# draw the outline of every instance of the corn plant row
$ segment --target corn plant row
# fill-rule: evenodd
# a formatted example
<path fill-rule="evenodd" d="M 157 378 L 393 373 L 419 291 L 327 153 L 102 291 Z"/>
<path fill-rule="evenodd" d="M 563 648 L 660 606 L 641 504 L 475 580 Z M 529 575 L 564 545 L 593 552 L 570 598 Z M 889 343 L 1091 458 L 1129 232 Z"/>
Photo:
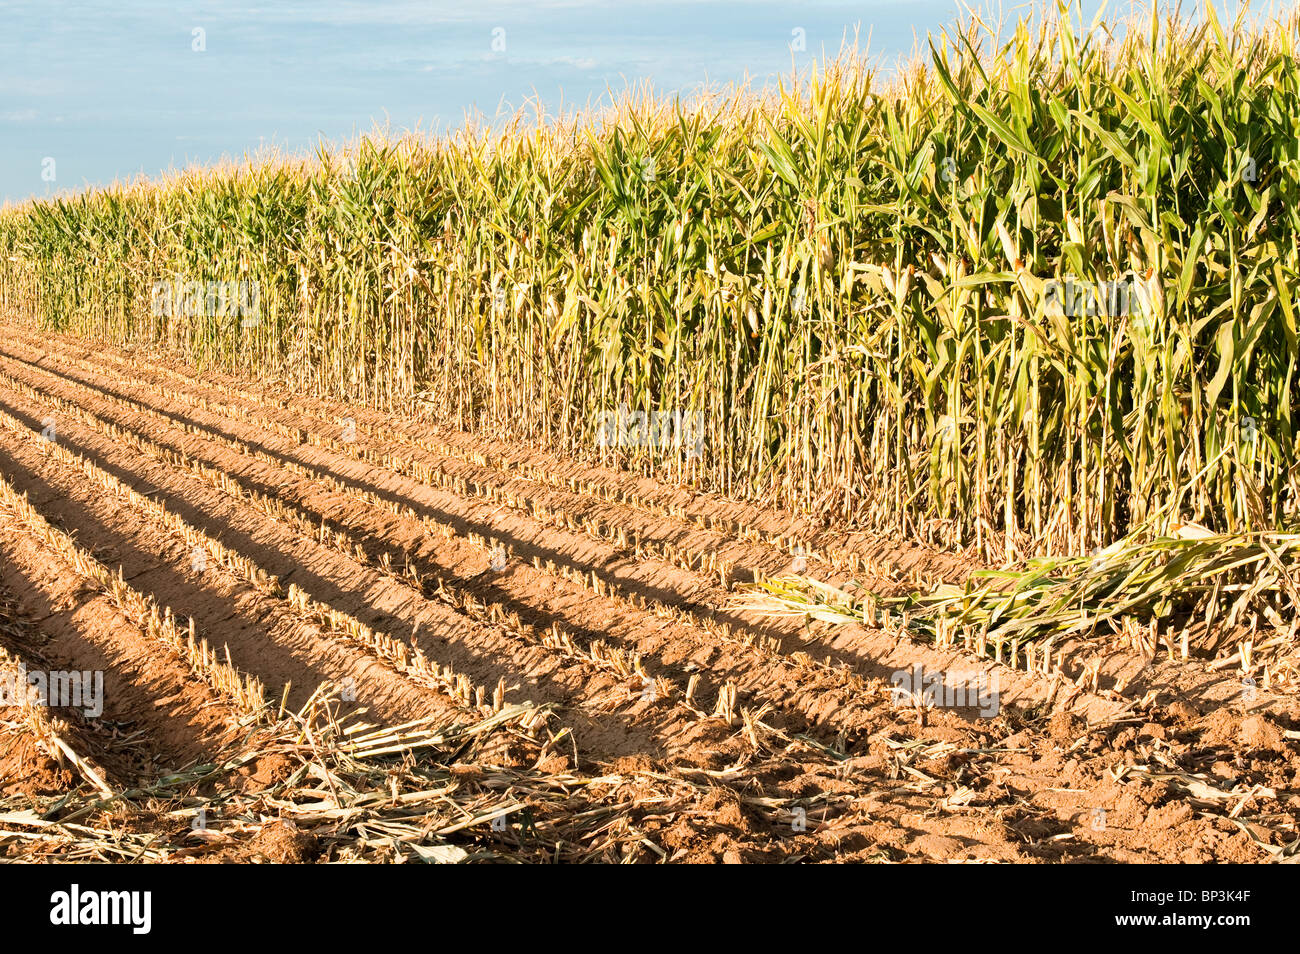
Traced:
<path fill-rule="evenodd" d="M 619 406 L 650 414 L 678 409 L 700 415 L 707 440 L 701 459 L 628 448 L 604 456 L 639 472 L 945 545 L 969 544 L 992 559 L 1084 552 L 1122 537 L 1183 487 L 1188 516 L 1224 534 L 1285 527 L 1297 514 L 1295 282 L 1300 272 L 1300 108 L 1296 17 L 1260 26 L 1166 19 L 1152 15 L 1093 32 L 1067 15 L 1011 25 L 1003 36 L 972 22 L 933 40 L 930 59 L 883 87 L 865 62 L 848 53 L 799 83 L 757 95 L 740 91 L 690 103 L 629 100 L 606 115 L 466 130 L 444 140 L 367 138 L 347 149 L 34 201 L 0 212 L 0 299 L 58 329 L 121 343 L 146 341 L 233 371 L 280 376 L 307 391 L 397 407 L 419 399 L 457 425 L 592 458 L 595 420 Z M 261 291 L 256 322 L 154 308 L 158 281 L 256 282 Z M 1059 312 L 1048 283 L 1101 287 L 1132 276 L 1148 290 L 1149 313 Z"/>
<path fill-rule="evenodd" d="M 567 492 L 625 506 L 650 516 L 688 523 L 697 529 L 729 535 L 751 543 L 769 545 L 789 555 L 825 560 L 836 570 L 868 573 L 889 580 L 896 572 L 888 563 L 874 560 L 847 548 L 814 544 L 796 535 L 769 532 L 747 522 L 720 514 L 693 514 L 681 504 L 663 504 L 657 500 L 604 481 L 587 480 L 559 474 L 526 460 L 497 461 L 480 449 L 409 434 L 399 428 L 383 427 L 353 418 L 357 430 L 383 446 L 395 442 L 439 457 L 458 460 L 506 477 L 514 476 Z M 253 403 L 252 409 L 223 404 L 213 405 L 223 412 L 273 427 L 286 436 L 298 436 L 307 442 L 387 467 L 422 468 L 426 474 L 433 466 L 454 478 L 445 467 L 387 454 L 382 457 L 325 434 L 285 426 L 257 412 L 257 406 L 266 404 L 265 395 L 186 374 L 163 365 L 151 369 L 187 383 L 210 388 Z M 659 554 L 662 559 L 688 569 L 725 575 L 711 554 L 669 547 Z M 481 496 L 490 493 L 492 501 L 518 507 L 496 487 L 465 480 L 456 486 L 457 493 Z M 340 421 L 321 412 L 308 402 L 295 409 L 297 413 L 311 417 L 334 428 Z M 208 403 L 200 396 L 169 392 L 169 396 L 208 408 Z M 131 362 L 111 353 L 106 356 L 122 367 L 131 367 Z"/>
<path fill-rule="evenodd" d="M 589 576 L 581 570 L 533 557 L 534 568 L 563 578 L 599 596 L 614 600 L 627 606 L 705 629 L 718 639 L 728 642 L 743 642 L 770 659 L 774 657 L 797 666 L 826 667 L 842 680 L 846 673 L 829 662 L 818 663 L 805 653 L 785 654 L 773 638 L 746 634 L 736 637 L 729 624 L 716 622 L 681 605 L 664 603 L 622 590 L 615 582 L 605 580 L 593 570 Z M 417 586 L 426 597 L 435 594 L 447 601 L 450 594 L 456 608 L 473 616 L 475 598 L 454 584 L 448 592 L 448 581 L 439 573 L 437 590 L 431 593 L 408 559 L 406 573 L 416 575 Z M 1025 647 L 1024 664 L 1026 671 L 1043 673 L 1060 677 L 1060 652 L 1054 659 L 1050 642 L 1043 651 L 1031 644 Z M 373 565 L 394 578 L 402 580 L 392 569 L 389 552 L 382 553 L 377 562 L 370 561 L 360 544 L 335 531 L 340 542 L 338 550 L 365 564 Z M 102 399 L 125 406 L 191 433 L 209 436 L 207 429 L 171 420 L 168 416 L 130 399 L 99 395 Z M 613 647 L 612 657 L 603 641 L 588 644 L 585 655 L 590 661 L 612 668 L 615 673 L 624 676 L 628 675 L 620 660 L 623 651 Z M 236 479 L 197 463 L 199 469 L 221 479 L 211 482 L 224 491 L 249 500 L 262 496 L 253 491 L 242 489 Z M 965 649 L 982 658 L 988 656 L 1000 663 L 1004 661 L 1002 644 L 982 638 L 971 639 L 967 635 Z M 509 545 L 470 533 L 470 542 L 483 551 L 501 550 L 509 560 L 516 558 Z M 543 638 L 552 648 L 575 650 L 571 637 L 555 624 Z M 286 513 L 297 508 L 275 498 L 266 498 L 263 513 L 287 523 Z M 218 434 L 213 439 L 228 444 L 243 453 L 273 462 L 272 458 L 251 451 L 242 443 Z M 150 454 L 138 436 L 121 432 L 113 425 L 109 425 L 116 437 L 127 440 Z M 1009 665 L 1019 666 L 1020 641 L 1016 638 L 1009 647 Z M 179 466 L 188 466 L 184 453 L 163 449 L 169 461 Z M 300 531 L 310 535 L 315 524 L 304 514 L 297 515 Z M 398 514 L 391 503 L 361 491 L 372 506 L 387 506 Z M 449 539 L 460 535 L 447 525 L 435 522 L 435 526 Z M 94 417 L 71 403 L 64 408 L 70 413 L 89 419 Z M 659 697 L 665 697 L 671 688 L 661 677 L 657 678 Z M 354 496 L 359 493 L 346 485 L 336 484 L 335 490 Z M 692 677 L 685 701 L 690 704 L 697 679 Z M 323 520 L 316 537 L 323 542 L 328 538 Z M 634 658 L 632 669 L 645 679 L 638 658 Z M 334 480 L 303 467 L 305 473 L 315 475 L 315 479 Z M 941 632 L 938 642 L 940 649 L 952 643 L 943 639 Z M 864 688 L 859 676 L 850 674 L 859 689 Z M 275 430 L 285 427 L 273 421 L 267 424 Z M 514 617 L 515 629 L 519 630 L 520 622 L 516 613 Z M 430 518 L 416 517 L 428 524 Z M 348 449 L 343 443 L 338 449 Z M 890 628 L 886 617 L 885 628 Z"/>
<path fill-rule="evenodd" d="M 418 522 L 429 537 L 447 540 L 463 540 L 481 552 L 503 554 L 507 560 L 517 560 L 513 547 L 507 541 L 473 531 L 461 533 L 450 523 L 418 513 L 413 507 L 385 499 L 374 493 L 354 486 L 326 472 L 253 449 L 243 442 L 202 426 L 173 420 L 169 415 L 130 399 L 97 394 L 101 399 L 117 403 L 184 431 L 224 445 L 247 457 L 289 472 L 302 479 L 320 484 L 339 494 L 362 503 L 369 508 Z M 535 568 L 552 575 L 559 575 L 600 596 L 609 596 L 618 586 L 592 570 L 590 576 L 584 571 L 535 556 L 532 561 Z M 66 413 L 83 420 L 101 422 L 95 426 L 111 426 L 114 436 L 124 436 L 128 431 L 116 425 L 109 425 L 74 403 L 43 391 L 1 372 L 0 379 L 28 396 L 53 403 Z M 685 612 L 681 607 L 667 605 L 633 594 L 628 596 L 629 602 L 638 602 L 642 612 L 652 609 L 681 619 Z M 237 479 L 223 471 L 214 473 L 214 486 L 222 490 L 242 486 Z M 349 555 L 361 559 L 367 558 L 360 544 L 356 543 Z M 287 505 L 278 500 L 275 505 L 276 512 L 283 512 Z"/>
<path fill-rule="evenodd" d="M 715 553 L 652 540 L 591 518 L 579 519 L 564 511 L 553 511 L 527 497 L 491 484 L 482 484 L 449 472 L 443 467 L 392 454 L 378 452 L 317 432 L 307 432 L 242 407 L 175 390 L 135 377 L 119 375 L 116 382 L 149 389 L 160 396 L 211 413 L 235 418 L 292 439 L 330 450 L 379 467 L 429 486 L 464 497 L 475 497 L 514 509 L 545 525 L 585 534 L 594 540 L 608 544 L 625 555 L 641 560 L 649 556 L 688 571 L 717 576 L 726 585 L 729 567 L 718 560 Z M 68 358 L 69 362 L 88 370 L 95 366 L 81 360 Z M 132 401 L 143 413 L 148 406 Z M 198 431 L 186 424 L 187 431 Z"/>
<path fill-rule="evenodd" d="M 513 635 L 536 636 L 532 627 L 521 620 L 517 613 L 475 595 L 453 578 L 441 573 L 431 574 L 436 586 L 405 557 L 406 567 L 401 574 L 393 569 L 391 550 L 369 558 L 363 546 L 341 531 L 327 528 L 323 515 L 318 529 L 304 509 L 243 487 L 237 479 L 220 470 L 212 474 L 212 486 L 255 503 L 263 497 L 262 513 L 287 523 L 295 512 L 302 532 L 326 544 L 333 538 L 339 551 L 402 582 L 409 575 L 424 597 L 436 596 L 466 615 L 477 617 L 485 610 L 489 624 L 507 624 Z M 773 637 L 743 633 L 692 606 L 658 600 L 622 586 L 594 570 L 589 572 L 534 555 L 530 564 L 537 571 L 559 577 L 599 597 L 615 601 L 627 609 L 698 628 L 718 640 L 758 652 L 766 660 L 827 671 L 854 688 L 863 688 L 860 677 L 828 662 L 819 662 L 804 652 L 784 653 Z M 116 403 L 179 429 L 226 445 L 244 455 L 290 471 L 305 479 L 325 483 L 334 491 L 376 509 L 420 522 L 426 533 L 448 540 L 463 540 L 485 554 L 500 554 L 507 562 L 519 560 L 510 543 L 471 531 L 463 534 L 448 523 L 431 518 L 343 482 L 326 473 L 253 450 L 241 441 L 200 426 L 172 420 L 170 416 L 133 400 L 96 393 L 100 399 Z M 628 652 L 598 639 L 574 640 L 573 634 L 555 622 L 539 637 L 550 648 L 565 651 L 625 678 L 634 674 L 645 682 L 655 682 L 659 698 L 669 698 L 674 683 L 662 674 L 650 679 L 644 670 L 640 654 Z M 157 446 L 174 465 L 188 467 L 188 456 L 182 451 L 164 449 L 133 433 L 110 426 L 113 434 L 149 453 Z M 98 418 L 73 404 L 51 395 L 66 411 L 88 421 Z M 690 705 L 699 676 L 693 676 L 683 697 Z M 289 437 L 293 430 L 271 420 L 265 424 Z M 201 473 L 212 469 L 194 462 Z M 197 398 L 205 409 L 210 409 L 205 399 Z M 238 412 L 222 405 L 222 411 Z M 181 399 L 180 393 L 165 395 Z"/>
<path fill-rule="evenodd" d="M 117 404 L 181 430 L 224 445 L 245 456 L 289 472 L 305 480 L 314 481 L 367 507 L 418 522 L 429 536 L 449 540 L 463 540 L 485 554 L 501 553 L 507 560 L 519 560 L 509 542 L 473 531 L 462 533 L 451 524 L 419 513 L 411 507 L 383 498 L 309 466 L 285 460 L 252 449 L 246 443 L 202 426 L 174 420 L 171 416 L 132 399 L 96 393 L 96 398 Z M 631 591 L 593 569 L 589 572 L 534 555 L 532 565 L 536 570 L 561 577 L 598 596 L 618 600 L 630 608 L 698 627 L 725 641 L 739 641 L 752 646 L 766 646 L 768 652 L 775 653 L 775 641 L 768 637 L 734 636 L 730 624 L 718 623 L 684 605 L 668 603 Z M 188 454 L 165 448 L 115 424 L 109 424 L 78 405 L 0 372 L 0 381 L 33 398 L 55 404 L 62 411 L 143 449 L 152 445 L 180 466 Z M 225 472 L 197 464 L 203 473 L 211 471 L 211 485 L 225 492 L 254 494 L 237 479 Z M 266 514 L 278 518 L 296 506 L 275 498 L 267 505 Z M 368 559 L 360 543 L 353 542 L 346 554 L 363 562 Z M 451 585 L 445 577 L 438 575 L 440 587 Z M 392 558 L 386 553 L 380 555 L 381 566 Z"/>

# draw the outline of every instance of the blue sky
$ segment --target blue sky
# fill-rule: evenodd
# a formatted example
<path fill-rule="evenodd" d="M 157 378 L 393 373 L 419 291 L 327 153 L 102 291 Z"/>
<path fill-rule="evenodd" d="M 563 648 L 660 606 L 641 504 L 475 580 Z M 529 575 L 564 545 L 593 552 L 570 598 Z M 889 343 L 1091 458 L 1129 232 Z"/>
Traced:
<path fill-rule="evenodd" d="M 608 92 L 648 78 L 660 92 L 697 90 L 702 82 L 765 81 L 838 50 L 844 37 L 871 37 L 870 51 L 889 63 L 958 15 L 958 0 L 567 0 L 440 2 L 433 0 L 289 0 L 285 2 L 0 2 L 0 203 L 251 153 L 268 143 L 296 153 L 312 150 L 322 138 L 340 142 L 379 125 L 436 132 L 462 124 L 468 110 L 490 117 L 538 96 L 549 109 L 599 103 Z M 807 50 L 791 51 L 793 30 L 802 29 Z M 1034 4 L 1005 3 L 1005 10 L 1027 10 Z M 202 29 L 204 50 L 196 51 L 195 29 Z M 53 158 L 53 183 L 41 177 Z"/>

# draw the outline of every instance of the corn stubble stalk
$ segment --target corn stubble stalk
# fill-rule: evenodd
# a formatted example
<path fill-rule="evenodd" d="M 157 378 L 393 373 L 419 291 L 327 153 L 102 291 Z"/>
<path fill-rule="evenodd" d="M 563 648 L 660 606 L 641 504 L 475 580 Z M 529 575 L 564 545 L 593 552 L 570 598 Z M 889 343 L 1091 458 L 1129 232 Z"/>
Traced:
<path fill-rule="evenodd" d="M 337 429 L 338 417 L 310 402 L 276 402 L 326 426 L 327 433 L 284 425 L 277 418 L 253 409 L 162 386 L 129 373 L 140 359 L 107 352 L 100 356 L 124 370 L 115 377 L 120 383 L 149 388 L 177 403 L 253 423 L 284 436 L 341 453 L 403 473 L 424 483 L 465 496 L 487 496 L 495 503 L 527 511 L 533 518 L 584 531 L 633 550 L 638 559 L 651 549 L 656 557 L 686 569 L 708 568 L 729 580 L 731 566 L 719 562 L 711 551 L 645 541 L 619 527 L 603 526 L 595 519 L 576 520 L 563 511 L 552 513 L 524 494 L 503 490 L 495 484 L 470 481 L 449 471 L 447 462 L 431 465 L 410 457 L 376 450 L 329 436 Z M 490 459 L 476 449 L 355 420 L 356 431 L 386 446 L 398 444 L 454 461 L 462 461 L 506 475 L 596 499 L 620 503 L 652 516 L 686 520 L 702 530 L 712 530 L 777 547 L 789 554 L 813 555 L 817 548 L 798 537 L 766 531 L 736 518 L 715 513 L 691 514 L 678 505 L 668 505 L 607 483 L 558 473 L 524 458 Z M 191 385 L 198 384 L 228 396 L 261 405 L 268 401 L 267 393 L 199 376 L 168 365 L 150 365 L 150 371 L 168 379 Z M 883 579 L 894 575 L 888 563 L 866 558 L 856 551 L 830 545 L 819 555 L 837 569 L 866 571 Z M 87 373 L 99 373 L 96 364 L 67 354 L 64 359 Z M 159 418 L 159 414 L 135 402 L 128 402 L 135 412 Z M 210 434 L 191 425 L 171 421 L 189 432 Z"/>
<path fill-rule="evenodd" d="M 150 387 L 179 406 L 189 406 L 256 424 L 279 434 L 399 472 L 429 485 L 464 496 L 482 497 L 528 514 L 533 519 L 585 533 L 629 551 L 637 560 L 653 557 L 685 569 L 718 573 L 722 586 L 730 586 L 732 567 L 710 550 L 642 539 L 638 533 L 591 518 L 575 518 L 563 510 L 552 512 L 526 494 L 467 479 L 451 471 L 447 461 L 429 464 L 412 457 L 374 450 L 357 443 L 339 440 L 329 433 L 337 428 L 336 418 L 307 401 L 294 410 L 327 426 L 326 432 L 289 426 L 260 411 L 157 385 L 129 373 L 132 361 L 109 352 L 102 356 L 124 370 L 116 380 L 133 386 Z M 357 431 L 386 446 L 398 444 L 441 457 L 493 470 L 501 477 L 515 477 L 589 497 L 625 504 L 640 512 L 670 519 L 687 519 L 701 530 L 714 530 L 776 547 L 790 554 L 818 555 L 834 568 L 852 572 L 865 571 L 883 579 L 893 576 L 893 569 L 886 563 L 838 546 L 826 546 L 819 555 L 813 545 L 797 537 L 772 533 L 720 514 L 692 514 L 605 483 L 559 474 L 525 459 L 489 460 L 481 452 L 356 420 Z M 266 395 L 164 366 L 150 369 L 170 379 L 204 386 L 238 399 L 266 402 Z M 109 397 L 110 401 L 132 407 L 133 412 L 161 419 L 166 417 L 135 402 Z M 99 370 L 93 363 L 67 355 L 66 361 L 92 374 Z M 213 437 L 204 429 L 168 420 L 187 431 Z M 247 446 L 232 440 L 229 445 L 247 453 Z"/>
<path fill-rule="evenodd" d="M 14 707 L 6 715 L 4 729 L 11 731 L 15 728 L 30 734 L 47 752 L 61 763 L 65 761 L 71 764 L 83 778 L 101 794 L 112 798 L 113 789 L 105 782 L 106 772 L 86 755 L 78 751 L 66 741 L 69 727 L 66 720 L 56 715 L 36 698 L 24 693 L 17 698 L 8 700 L 8 707 Z M 25 660 L 0 647 L 0 676 L 8 686 L 26 686 L 27 669 Z M 0 487 L 0 495 L 8 486 Z"/>
<path fill-rule="evenodd" d="M 374 560 L 344 532 L 332 528 L 323 516 L 319 524 L 295 505 L 244 486 L 236 477 L 198 462 L 182 451 L 165 447 L 99 417 L 58 396 L 44 393 L 0 370 L 0 383 L 58 409 L 61 415 L 94 427 L 147 458 L 166 462 L 234 498 L 244 502 L 297 533 L 347 555 L 403 585 L 442 601 L 486 625 L 504 627 L 511 635 L 555 648 L 624 677 L 641 672 L 641 658 L 597 639 L 583 648 L 557 626 L 540 636 L 513 611 L 493 602 L 481 603 L 445 577 L 431 581 L 407 560 L 403 572 L 396 571 L 391 552 L 383 552 Z M 418 646 L 409 651 L 405 644 L 313 601 L 306 592 L 291 583 L 285 598 L 302 614 L 355 642 L 360 643 L 396 667 L 432 681 L 463 704 L 486 697 L 483 687 L 473 685 L 468 678 L 424 657 Z M 493 712 L 504 706 L 504 676 L 491 694 Z M 466 539 L 487 551 L 497 544 L 471 532 Z M 438 531 L 450 539 L 457 535 L 451 526 L 438 525 Z M 195 425 L 183 425 L 186 433 L 201 433 Z M 140 406 L 138 413 L 163 417 Z M 118 403 L 131 407 L 133 402 L 116 399 Z"/>
<path fill-rule="evenodd" d="M 484 707 L 487 701 L 504 701 L 501 687 L 491 694 L 448 666 L 429 659 L 419 646 L 377 630 L 348 615 L 312 598 L 306 591 L 291 582 L 286 593 L 279 580 L 253 561 L 193 526 L 161 504 L 131 488 L 92 461 L 59 444 L 43 442 L 11 415 L 0 409 L 0 426 L 39 446 L 65 464 L 76 467 L 105 492 L 152 519 L 192 550 L 202 549 L 217 569 L 222 567 L 266 596 L 285 601 L 301 620 L 318 626 L 328 635 L 350 641 L 418 683 L 442 691 L 462 705 Z M 265 690 L 258 680 L 240 675 L 232 666 L 220 663 L 216 652 L 203 640 L 195 642 L 192 619 L 188 639 L 181 643 L 169 608 L 160 618 L 151 598 L 141 596 L 122 581 L 119 577 L 108 576 L 109 595 L 134 619 L 141 618 L 150 636 L 159 636 L 174 645 L 216 689 L 230 693 L 244 710 L 255 713 L 265 705 Z M 87 554 L 73 555 L 78 570 L 96 579 L 109 572 Z M 213 483 L 237 496 L 243 493 L 234 480 L 221 473 L 225 480 L 213 479 Z M 43 518 L 24 502 L 24 518 L 42 522 Z M 7 486 L 0 477 L 0 495 Z M 153 449 L 136 442 L 143 452 Z M 77 416 L 94 419 L 82 411 Z M 62 401 L 68 412 L 73 408 Z M 126 432 L 117 431 L 126 440 Z"/>
<path fill-rule="evenodd" d="M 265 707 L 265 692 L 261 681 L 231 666 L 228 657 L 224 663 L 204 638 L 197 638 L 192 617 L 187 626 L 179 625 L 170 607 L 161 607 L 152 596 L 142 594 L 126 583 L 120 570 L 115 574 L 72 540 L 67 534 L 49 524 L 29 502 L 25 494 L 19 494 L 4 478 L 0 476 L 0 503 L 25 530 L 64 559 L 75 571 L 93 583 L 120 611 L 127 620 L 140 627 L 146 637 L 162 643 L 180 655 L 195 674 L 228 699 L 242 715 L 257 717 Z M 7 426 L 11 419 L 7 417 L 1 422 Z"/>
<path fill-rule="evenodd" d="M 512 847 L 489 831 L 492 818 L 526 810 L 538 812 L 537 827 L 547 829 L 551 841 L 535 851 L 544 861 L 551 843 L 564 844 L 573 861 L 599 857 L 578 837 L 626 809 L 623 805 L 579 813 L 571 807 L 573 776 L 550 776 L 493 764 L 505 745 L 537 754 L 536 734 L 551 716 L 549 706 L 509 705 L 489 715 L 468 711 L 382 726 L 338 718 L 338 687 L 323 686 L 299 709 L 271 718 L 267 709 L 249 735 L 224 748 L 215 762 L 183 768 L 116 792 L 106 783 L 102 770 L 64 740 L 65 723 L 37 706 L 24 706 L 4 729 L 28 732 L 82 774 L 94 791 L 74 791 L 4 800 L 0 810 L 7 859 L 19 861 L 187 861 L 209 849 L 197 848 L 189 826 L 159 825 L 159 818 L 188 821 L 203 811 L 208 835 L 227 848 L 271 827 L 313 832 L 326 852 L 342 861 L 423 861 L 445 863 L 497 859 Z M 248 796 L 247 769 L 270 756 L 292 766 L 286 778 L 272 789 Z M 475 781 L 479 774 L 455 770 L 482 765 L 485 785 Z M 0 671 L 17 663 L 0 649 Z"/>
<path fill-rule="evenodd" d="M 607 115 L 465 130 L 444 141 L 373 136 L 340 153 L 216 168 L 12 207 L 0 212 L 0 301 L 55 328 L 118 342 L 160 342 L 201 364 L 281 377 L 310 390 L 391 407 L 420 399 L 450 422 L 595 455 L 594 422 L 603 411 L 697 411 L 706 424 L 703 458 L 623 447 L 599 452 L 627 466 L 874 529 L 973 549 L 991 560 L 1083 552 L 1118 538 L 1176 497 L 1189 516 L 1225 534 L 1283 528 L 1296 518 L 1295 286 L 1300 259 L 1295 142 L 1300 140 L 1296 17 L 1262 26 L 1140 18 L 1091 31 L 1063 6 L 1058 16 L 1017 24 L 1002 37 L 975 19 L 932 41 L 932 56 L 883 86 L 854 50 L 778 90 L 717 94 L 690 105 L 631 94 Z M 1044 306 L 1045 282 L 1069 276 L 1100 283 L 1134 272 L 1152 289 L 1153 314 L 1063 317 Z M 154 281 L 258 281 L 261 321 L 151 313 Z"/>

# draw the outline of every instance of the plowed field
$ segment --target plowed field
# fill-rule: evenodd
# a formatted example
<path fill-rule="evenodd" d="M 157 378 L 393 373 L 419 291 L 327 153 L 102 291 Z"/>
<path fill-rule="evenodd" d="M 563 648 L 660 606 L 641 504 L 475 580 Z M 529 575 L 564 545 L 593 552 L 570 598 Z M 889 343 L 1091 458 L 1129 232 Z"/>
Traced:
<path fill-rule="evenodd" d="M 865 578 L 882 591 L 965 577 L 975 566 L 965 557 L 812 525 L 792 515 L 461 432 L 430 420 L 338 404 L 185 366 L 152 352 L 93 347 L 12 321 L 0 333 L 0 637 L 7 667 L 103 672 L 103 712 L 6 706 L 1 841 L 12 855 L 303 860 L 425 858 L 433 844 L 485 858 L 660 861 L 1270 861 L 1296 840 L 1300 724 L 1293 699 L 1261 692 L 1244 706 L 1232 674 L 1184 661 L 1157 662 L 1115 649 L 1099 661 L 1077 653 L 1014 667 L 961 650 L 940 651 L 880 629 L 773 615 L 747 598 L 744 583 L 793 572 L 831 582 Z M 427 744 L 366 755 L 396 780 L 367 793 L 315 750 L 311 731 L 285 732 L 285 715 L 310 710 L 326 690 L 333 696 L 326 723 L 352 739 L 421 727 L 485 726 L 460 743 L 451 729 Z M 993 716 L 969 705 L 925 710 L 898 704 L 891 680 L 911 667 L 996 673 L 1001 700 Z M 73 792 L 88 805 L 82 818 L 47 815 L 52 801 Z M 217 807 L 203 825 L 193 824 L 199 803 Z M 428 789 L 445 793 L 434 814 Z"/>

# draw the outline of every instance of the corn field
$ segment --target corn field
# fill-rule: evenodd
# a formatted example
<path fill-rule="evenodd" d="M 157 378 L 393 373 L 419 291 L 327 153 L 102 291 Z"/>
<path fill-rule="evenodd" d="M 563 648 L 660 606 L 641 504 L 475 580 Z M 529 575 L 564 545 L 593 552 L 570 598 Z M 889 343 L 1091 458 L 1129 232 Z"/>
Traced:
<path fill-rule="evenodd" d="M 158 343 L 199 364 L 281 378 L 312 393 L 392 407 L 419 401 L 458 425 L 583 456 L 614 455 L 635 469 L 826 519 L 950 546 L 997 560 L 1084 552 L 1159 521 L 1193 520 L 1224 534 L 1295 527 L 1296 274 L 1300 271 L 1300 75 L 1296 17 L 1255 28 L 1208 19 L 1201 27 L 1155 14 L 1118 25 L 1087 25 L 1062 15 L 997 31 L 975 20 L 932 42 L 928 57 L 886 82 L 854 51 L 778 89 L 727 92 L 689 102 L 630 96 L 607 114 L 464 130 L 448 140 L 377 136 L 308 158 L 232 165 L 22 204 L 0 212 L 0 302 L 53 328 L 119 344 Z M 648 413 L 687 408 L 705 422 L 701 457 L 598 448 L 592 427 L 601 414 L 623 406 Z M 254 282 L 260 290 L 256 323 L 154 307 L 158 282 Z M 1102 286 L 1134 275 L 1149 292 L 1144 310 L 1053 307 L 1053 282 Z"/>

